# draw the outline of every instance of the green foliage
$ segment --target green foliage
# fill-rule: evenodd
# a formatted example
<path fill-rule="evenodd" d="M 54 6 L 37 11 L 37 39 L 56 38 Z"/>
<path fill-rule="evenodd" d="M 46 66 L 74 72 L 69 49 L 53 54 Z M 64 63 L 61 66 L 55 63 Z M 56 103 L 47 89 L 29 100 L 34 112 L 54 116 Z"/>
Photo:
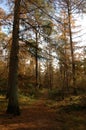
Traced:
<path fill-rule="evenodd" d="M 19 101 L 20 105 L 25 107 L 26 106 L 29 104 L 29 105 L 35 102 L 36 100 L 36 99 L 29 96 L 30 97 L 26 96 L 24 95 L 26 94 L 23 94 L 19 93 Z"/>
<path fill-rule="evenodd" d="M 56 100 L 62 100 L 63 98 L 63 94 L 62 90 L 58 89 L 51 89 L 53 90 L 49 90 L 49 99 Z"/>
<path fill-rule="evenodd" d="M 73 104 L 68 105 L 62 108 L 61 110 L 62 110 L 66 112 L 77 111 L 81 111 L 86 109 L 86 106 L 81 106 L 83 105 L 73 103 Z"/>
<path fill-rule="evenodd" d="M 30 84 L 28 85 L 29 89 L 28 91 L 30 92 L 28 93 L 31 98 L 33 98 L 37 96 L 37 92 L 35 86 L 33 86 Z"/>
<path fill-rule="evenodd" d="M 7 80 L 5 79 L 0 79 L 0 93 L 1 95 L 5 95 L 7 90 Z"/>
<path fill-rule="evenodd" d="M 39 91 L 35 86 L 36 85 L 31 84 L 27 84 L 24 89 L 20 90 L 20 94 L 21 92 L 22 94 L 27 96 L 31 98 L 38 98 L 40 92 Z"/>
<path fill-rule="evenodd" d="M 45 25 L 43 25 L 43 29 L 44 33 L 48 35 L 49 37 L 51 35 L 52 31 L 52 24 L 53 26 L 52 22 L 48 21 L 47 20 Z"/>
<path fill-rule="evenodd" d="M 84 78 L 80 80 L 77 82 L 77 90 L 79 94 L 82 93 L 86 93 L 86 79 Z"/>
<path fill-rule="evenodd" d="M 65 105 L 61 106 L 61 111 L 68 112 L 77 111 L 81 111 L 86 109 L 86 96 L 82 95 L 78 96 L 76 96 L 70 97 L 69 103 Z"/>

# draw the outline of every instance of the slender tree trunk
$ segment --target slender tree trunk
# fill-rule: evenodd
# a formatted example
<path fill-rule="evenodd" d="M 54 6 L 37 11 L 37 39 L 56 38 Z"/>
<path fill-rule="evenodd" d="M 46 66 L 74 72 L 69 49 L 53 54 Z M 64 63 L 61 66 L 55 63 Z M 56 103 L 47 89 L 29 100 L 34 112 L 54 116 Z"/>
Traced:
<path fill-rule="evenodd" d="M 64 75 L 65 87 L 65 89 L 69 90 L 68 89 L 68 69 L 67 56 L 67 48 L 66 50 L 67 44 L 66 46 L 67 42 L 66 38 L 67 40 L 66 35 L 66 31 L 65 22 L 64 25 L 64 36 L 65 40 L 64 43 L 65 41 L 64 46 L 65 46 L 64 49 L 64 64 L 65 62 L 64 67 L 64 72 L 65 70 Z M 69 91 L 68 90 L 68 92 L 69 92 Z"/>
<path fill-rule="evenodd" d="M 38 74 L 38 80 L 39 88 L 43 87 L 42 86 L 41 81 L 41 66 L 39 61 L 38 66 L 38 71 L 39 69 Z"/>
<path fill-rule="evenodd" d="M 71 24 L 71 11 L 70 4 L 69 2 L 68 9 L 68 17 L 69 25 L 69 29 L 70 43 L 71 52 L 72 64 L 72 73 L 73 85 L 74 91 L 76 94 L 76 89 L 75 86 L 76 88 L 76 84 L 75 71 L 75 66 L 74 53 L 73 44 L 72 37 Z"/>
<path fill-rule="evenodd" d="M 35 58 L 36 62 L 36 88 L 38 85 L 38 33 L 36 31 L 36 60 Z"/>
<path fill-rule="evenodd" d="M 49 80 L 49 87 L 52 91 L 53 83 L 53 71 L 52 64 L 52 60 L 50 54 L 51 56 L 51 49 L 52 49 L 50 45 L 49 48 L 49 58 L 50 60 L 48 62 L 48 68 Z"/>
<path fill-rule="evenodd" d="M 9 68 L 8 83 L 8 102 L 7 113 L 17 115 L 21 114 L 20 113 L 18 99 L 18 58 L 19 46 L 18 42 L 19 38 L 19 24 L 20 8 L 20 4 L 21 0 L 15 0 L 14 15 L 13 31 L 12 40 L 12 44 L 10 56 Z"/>
<path fill-rule="evenodd" d="M 48 71 L 49 75 L 49 87 L 52 91 L 52 82 L 53 78 L 52 69 L 51 61 L 49 61 L 49 70 L 48 68 L 49 72 Z"/>

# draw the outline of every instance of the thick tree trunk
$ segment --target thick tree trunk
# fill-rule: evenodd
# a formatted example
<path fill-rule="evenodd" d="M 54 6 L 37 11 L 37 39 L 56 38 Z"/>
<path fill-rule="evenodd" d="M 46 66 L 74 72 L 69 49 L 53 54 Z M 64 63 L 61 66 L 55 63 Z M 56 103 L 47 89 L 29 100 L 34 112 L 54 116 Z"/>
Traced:
<path fill-rule="evenodd" d="M 18 58 L 19 46 L 18 42 L 19 38 L 19 22 L 20 8 L 20 4 L 21 0 L 15 0 L 14 16 L 13 30 L 12 43 L 11 51 L 10 56 L 9 70 L 8 81 L 8 102 L 7 113 L 17 115 L 21 114 L 20 113 L 18 101 L 18 91 L 17 93 L 18 89 L 17 87 L 18 83 L 17 84 L 18 80 Z"/>

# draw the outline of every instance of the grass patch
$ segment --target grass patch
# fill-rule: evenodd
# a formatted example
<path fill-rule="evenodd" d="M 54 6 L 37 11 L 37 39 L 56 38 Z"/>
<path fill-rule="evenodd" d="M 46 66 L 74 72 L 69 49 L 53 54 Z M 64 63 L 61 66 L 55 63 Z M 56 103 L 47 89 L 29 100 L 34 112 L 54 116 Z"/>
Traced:
<path fill-rule="evenodd" d="M 21 106 L 32 104 L 38 100 L 34 98 L 33 98 L 23 95 L 19 95 L 19 101 L 20 105 L 23 105 Z"/>

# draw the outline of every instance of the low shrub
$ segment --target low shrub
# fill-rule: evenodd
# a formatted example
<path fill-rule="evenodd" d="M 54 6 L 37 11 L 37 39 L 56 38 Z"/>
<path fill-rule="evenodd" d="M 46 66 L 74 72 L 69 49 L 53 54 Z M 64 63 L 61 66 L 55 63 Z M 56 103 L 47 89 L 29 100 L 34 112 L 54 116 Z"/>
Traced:
<path fill-rule="evenodd" d="M 39 90 L 40 89 L 38 89 L 33 85 L 31 84 L 27 84 L 29 85 L 25 85 L 27 86 L 22 89 L 20 89 L 20 93 L 22 93 L 22 94 L 30 97 L 31 98 L 38 98 L 39 96 L 39 92 L 40 94 Z"/>
<path fill-rule="evenodd" d="M 63 90 L 57 89 L 51 89 L 53 90 L 49 90 L 49 99 L 56 100 L 60 100 L 64 99 L 64 95 L 62 91 Z"/>

